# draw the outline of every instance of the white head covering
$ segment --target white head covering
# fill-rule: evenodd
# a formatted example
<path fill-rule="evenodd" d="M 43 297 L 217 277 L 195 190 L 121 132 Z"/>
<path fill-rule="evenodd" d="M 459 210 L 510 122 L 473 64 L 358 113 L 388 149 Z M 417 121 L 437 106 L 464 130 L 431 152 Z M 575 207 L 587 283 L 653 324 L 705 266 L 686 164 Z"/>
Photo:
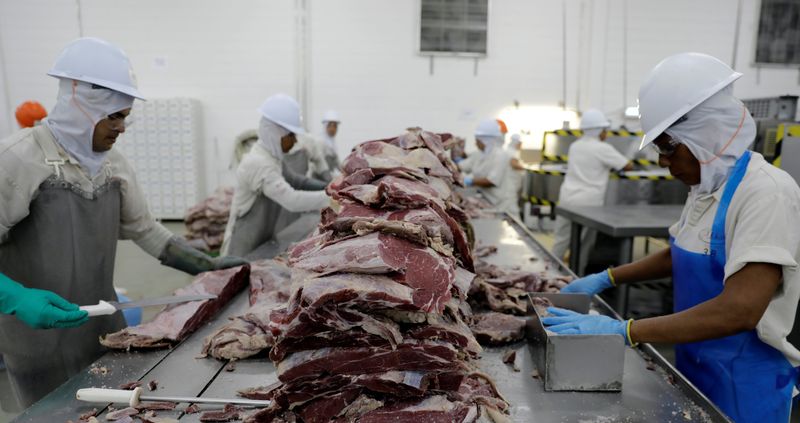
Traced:
<path fill-rule="evenodd" d="M 517 149 L 517 148 L 521 143 L 521 138 L 519 134 L 514 134 L 511 136 L 511 140 L 509 144 L 509 148 L 512 149 Z"/>
<path fill-rule="evenodd" d="M 583 131 L 583 135 L 584 137 L 593 138 L 599 138 L 600 135 L 605 128 L 592 128 L 590 129 L 584 129 Z"/>
<path fill-rule="evenodd" d="M 475 137 L 485 145 L 483 152 L 484 155 L 489 155 L 498 145 L 501 146 L 503 141 L 502 137 L 484 136 L 479 135 Z"/>
<path fill-rule="evenodd" d="M 45 125 L 49 128 L 58 143 L 93 177 L 98 173 L 104 162 L 107 152 L 95 152 L 92 148 L 93 136 L 96 124 L 109 115 L 132 107 L 134 97 L 113 90 L 102 88 L 94 88 L 88 83 L 62 78 L 59 83 L 59 91 L 56 104 L 45 121 Z"/>
<path fill-rule="evenodd" d="M 700 194 L 713 193 L 727 180 L 730 170 L 753 142 L 756 135 L 756 125 L 743 103 L 732 94 L 731 84 L 687 113 L 684 120 L 664 131 L 677 141 L 685 144 L 701 164 L 701 181 L 699 185 L 693 186 L 692 190 Z"/>
<path fill-rule="evenodd" d="M 280 161 L 282 160 L 284 155 L 281 144 L 281 138 L 291 133 L 290 131 L 262 116 L 260 120 L 258 131 L 259 141 L 273 156 Z"/>

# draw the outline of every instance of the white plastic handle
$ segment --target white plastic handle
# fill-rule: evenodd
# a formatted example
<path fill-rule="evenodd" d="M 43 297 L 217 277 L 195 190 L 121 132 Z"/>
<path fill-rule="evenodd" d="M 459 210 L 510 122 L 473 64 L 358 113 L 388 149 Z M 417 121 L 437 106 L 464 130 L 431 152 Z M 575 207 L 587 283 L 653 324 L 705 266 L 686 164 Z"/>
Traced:
<path fill-rule="evenodd" d="M 139 398 L 142 392 L 142 387 L 138 387 L 133 390 L 106 389 L 98 388 L 87 388 L 79 389 L 76 394 L 76 398 L 80 401 L 95 403 L 127 403 L 131 407 L 135 407 L 140 404 Z"/>
<path fill-rule="evenodd" d="M 101 300 L 97 305 L 93 305 L 81 306 L 80 309 L 88 312 L 88 317 L 107 315 L 114 314 L 117 310 L 116 308 L 106 301 Z"/>

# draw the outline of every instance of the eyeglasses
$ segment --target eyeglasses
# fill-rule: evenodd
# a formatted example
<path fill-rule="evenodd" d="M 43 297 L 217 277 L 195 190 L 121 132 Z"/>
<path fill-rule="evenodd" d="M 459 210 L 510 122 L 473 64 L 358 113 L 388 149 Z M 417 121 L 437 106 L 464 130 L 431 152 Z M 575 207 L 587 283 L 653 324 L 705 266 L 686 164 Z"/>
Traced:
<path fill-rule="evenodd" d="M 668 138 L 666 145 L 660 146 L 654 142 L 649 145 L 660 155 L 667 157 L 672 156 L 675 152 L 677 148 L 680 143 L 672 138 Z"/>
<path fill-rule="evenodd" d="M 117 129 L 118 130 L 128 128 L 134 123 L 134 119 L 130 116 L 126 116 L 119 112 L 112 114 L 107 116 L 107 119 L 106 119 L 113 129 Z"/>

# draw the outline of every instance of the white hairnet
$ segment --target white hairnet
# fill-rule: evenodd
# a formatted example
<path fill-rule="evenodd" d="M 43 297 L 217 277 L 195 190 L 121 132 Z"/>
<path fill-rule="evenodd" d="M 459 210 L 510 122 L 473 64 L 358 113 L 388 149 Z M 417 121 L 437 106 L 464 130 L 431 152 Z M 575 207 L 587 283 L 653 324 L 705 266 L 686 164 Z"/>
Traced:
<path fill-rule="evenodd" d="M 592 129 L 587 129 L 583 130 L 583 137 L 599 138 L 600 135 L 605 128 L 590 128 Z"/>
<path fill-rule="evenodd" d="M 502 146 L 503 141 L 502 137 L 484 136 L 476 136 L 476 139 L 482 142 L 485 146 L 483 152 L 484 154 L 488 154 L 498 146 Z"/>
<path fill-rule="evenodd" d="M 691 188 L 702 194 L 714 192 L 727 180 L 730 170 L 753 142 L 756 134 L 756 125 L 743 103 L 732 94 L 732 87 L 730 85 L 687 113 L 685 120 L 669 128 L 665 131 L 669 136 L 686 145 L 700 163 L 701 171 L 701 183 Z"/>
<path fill-rule="evenodd" d="M 511 140 L 509 144 L 510 148 L 515 149 L 521 144 L 521 138 L 519 134 L 514 134 L 511 136 Z"/>
<path fill-rule="evenodd" d="M 88 83 L 62 78 L 59 83 L 59 90 L 56 104 L 45 122 L 57 141 L 69 155 L 76 159 L 92 178 L 98 173 L 104 162 L 107 152 L 94 152 L 92 146 L 93 136 L 96 124 L 109 115 L 132 107 L 134 97 L 115 91 L 103 88 L 94 88 Z"/>
<path fill-rule="evenodd" d="M 284 155 L 281 144 L 281 138 L 289 134 L 290 132 L 277 124 L 262 116 L 260 121 L 258 131 L 259 141 L 277 160 L 282 160 Z"/>

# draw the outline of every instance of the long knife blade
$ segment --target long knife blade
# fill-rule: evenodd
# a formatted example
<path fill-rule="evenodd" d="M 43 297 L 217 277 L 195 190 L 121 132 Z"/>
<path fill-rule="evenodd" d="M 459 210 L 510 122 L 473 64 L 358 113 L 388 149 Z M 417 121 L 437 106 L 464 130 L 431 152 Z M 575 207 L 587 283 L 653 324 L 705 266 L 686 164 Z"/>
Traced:
<path fill-rule="evenodd" d="M 216 299 L 218 295 L 210 294 L 192 294 L 194 295 L 173 296 L 153 298 L 121 303 L 112 301 L 108 302 L 119 310 L 125 309 L 164 305 L 187 302 L 212 299 Z"/>

